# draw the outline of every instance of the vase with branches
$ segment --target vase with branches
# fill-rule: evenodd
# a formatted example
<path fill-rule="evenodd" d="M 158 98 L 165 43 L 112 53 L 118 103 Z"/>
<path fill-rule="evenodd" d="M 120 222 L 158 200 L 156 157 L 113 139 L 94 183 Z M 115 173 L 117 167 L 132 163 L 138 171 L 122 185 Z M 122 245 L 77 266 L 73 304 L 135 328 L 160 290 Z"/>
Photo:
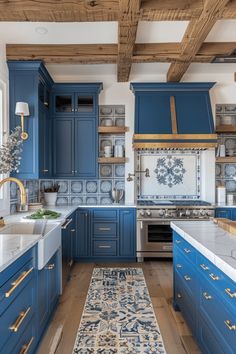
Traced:
<path fill-rule="evenodd" d="M 19 172 L 19 168 L 21 161 L 22 144 L 23 142 L 20 136 L 21 132 L 21 127 L 17 125 L 11 132 L 7 138 L 5 144 L 4 142 L 0 148 L 0 173 L 3 174 L 7 174 L 13 172 Z"/>

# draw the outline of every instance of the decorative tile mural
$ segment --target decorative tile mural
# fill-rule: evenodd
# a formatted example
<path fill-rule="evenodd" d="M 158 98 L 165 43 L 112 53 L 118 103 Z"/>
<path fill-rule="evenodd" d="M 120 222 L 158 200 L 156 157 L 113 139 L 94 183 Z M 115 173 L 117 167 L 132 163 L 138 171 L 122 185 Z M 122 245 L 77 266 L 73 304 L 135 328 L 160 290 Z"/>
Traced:
<path fill-rule="evenodd" d="M 196 199 L 200 198 L 200 152 L 193 150 L 186 150 L 182 151 L 178 150 L 142 150 L 137 152 L 137 170 L 144 170 L 148 168 L 150 173 L 150 177 L 146 177 L 142 173 L 137 176 L 137 195 L 138 199 Z"/>

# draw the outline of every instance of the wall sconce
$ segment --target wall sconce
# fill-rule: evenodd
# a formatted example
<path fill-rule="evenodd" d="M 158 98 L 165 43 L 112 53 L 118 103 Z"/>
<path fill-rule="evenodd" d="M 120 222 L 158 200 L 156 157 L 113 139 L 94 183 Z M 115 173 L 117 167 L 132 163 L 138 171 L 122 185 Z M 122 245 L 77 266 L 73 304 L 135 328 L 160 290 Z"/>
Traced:
<path fill-rule="evenodd" d="M 148 168 L 147 168 L 143 171 L 134 171 L 133 175 L 132 173 L 128 173 L 127 181 L 129 182 L 134 180 L 133 179 L 132 177 L 135 177 L 136 173 L 145 173 L 145 177 L 150 177 L 150 172 Z"/>
<path fill-rule="evenodd" d="M 21 136 L 22 140 L 27 140 L 28 138 L 28 133 L 24 131 L 24 116 L 29 116 L 29 108 L 28 103 L 24 102 L 18 102 L 16 103 L 15 114 L 21 116 L 21 130 L 22 128 Z"/>

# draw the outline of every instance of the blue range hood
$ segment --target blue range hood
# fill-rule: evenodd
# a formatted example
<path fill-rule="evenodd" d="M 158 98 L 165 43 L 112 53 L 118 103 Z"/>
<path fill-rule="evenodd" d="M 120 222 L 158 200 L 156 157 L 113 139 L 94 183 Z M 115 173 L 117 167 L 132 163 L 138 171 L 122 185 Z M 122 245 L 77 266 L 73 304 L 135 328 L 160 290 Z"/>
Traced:
<path fill-rule="evenodd" d="M 133 139 L 133 148 L 204 148 L 215 147 L 217 144 L 217 137 L 215 131 L 209 94 L 209 90 L 216 84 L 212 82 L 202 83 L 131 83 L 130 86 L 135 95 L 135 133 Z"/>

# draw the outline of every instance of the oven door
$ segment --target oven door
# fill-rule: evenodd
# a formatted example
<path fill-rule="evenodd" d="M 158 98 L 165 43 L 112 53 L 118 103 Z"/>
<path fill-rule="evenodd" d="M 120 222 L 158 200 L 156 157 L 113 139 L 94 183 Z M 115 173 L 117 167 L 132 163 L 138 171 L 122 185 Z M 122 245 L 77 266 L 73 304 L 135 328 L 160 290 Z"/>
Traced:
<path fill-rule="evenodd" d="M 170 226 L 170 221 L 168 220 L 162 221 L 164 220 L 150 220 L 152 221 L 144 220 L 137 220 L 137 256 L 153 257 L 158 256 L 168 257 L 172 256 L 172 230 Z"/>

